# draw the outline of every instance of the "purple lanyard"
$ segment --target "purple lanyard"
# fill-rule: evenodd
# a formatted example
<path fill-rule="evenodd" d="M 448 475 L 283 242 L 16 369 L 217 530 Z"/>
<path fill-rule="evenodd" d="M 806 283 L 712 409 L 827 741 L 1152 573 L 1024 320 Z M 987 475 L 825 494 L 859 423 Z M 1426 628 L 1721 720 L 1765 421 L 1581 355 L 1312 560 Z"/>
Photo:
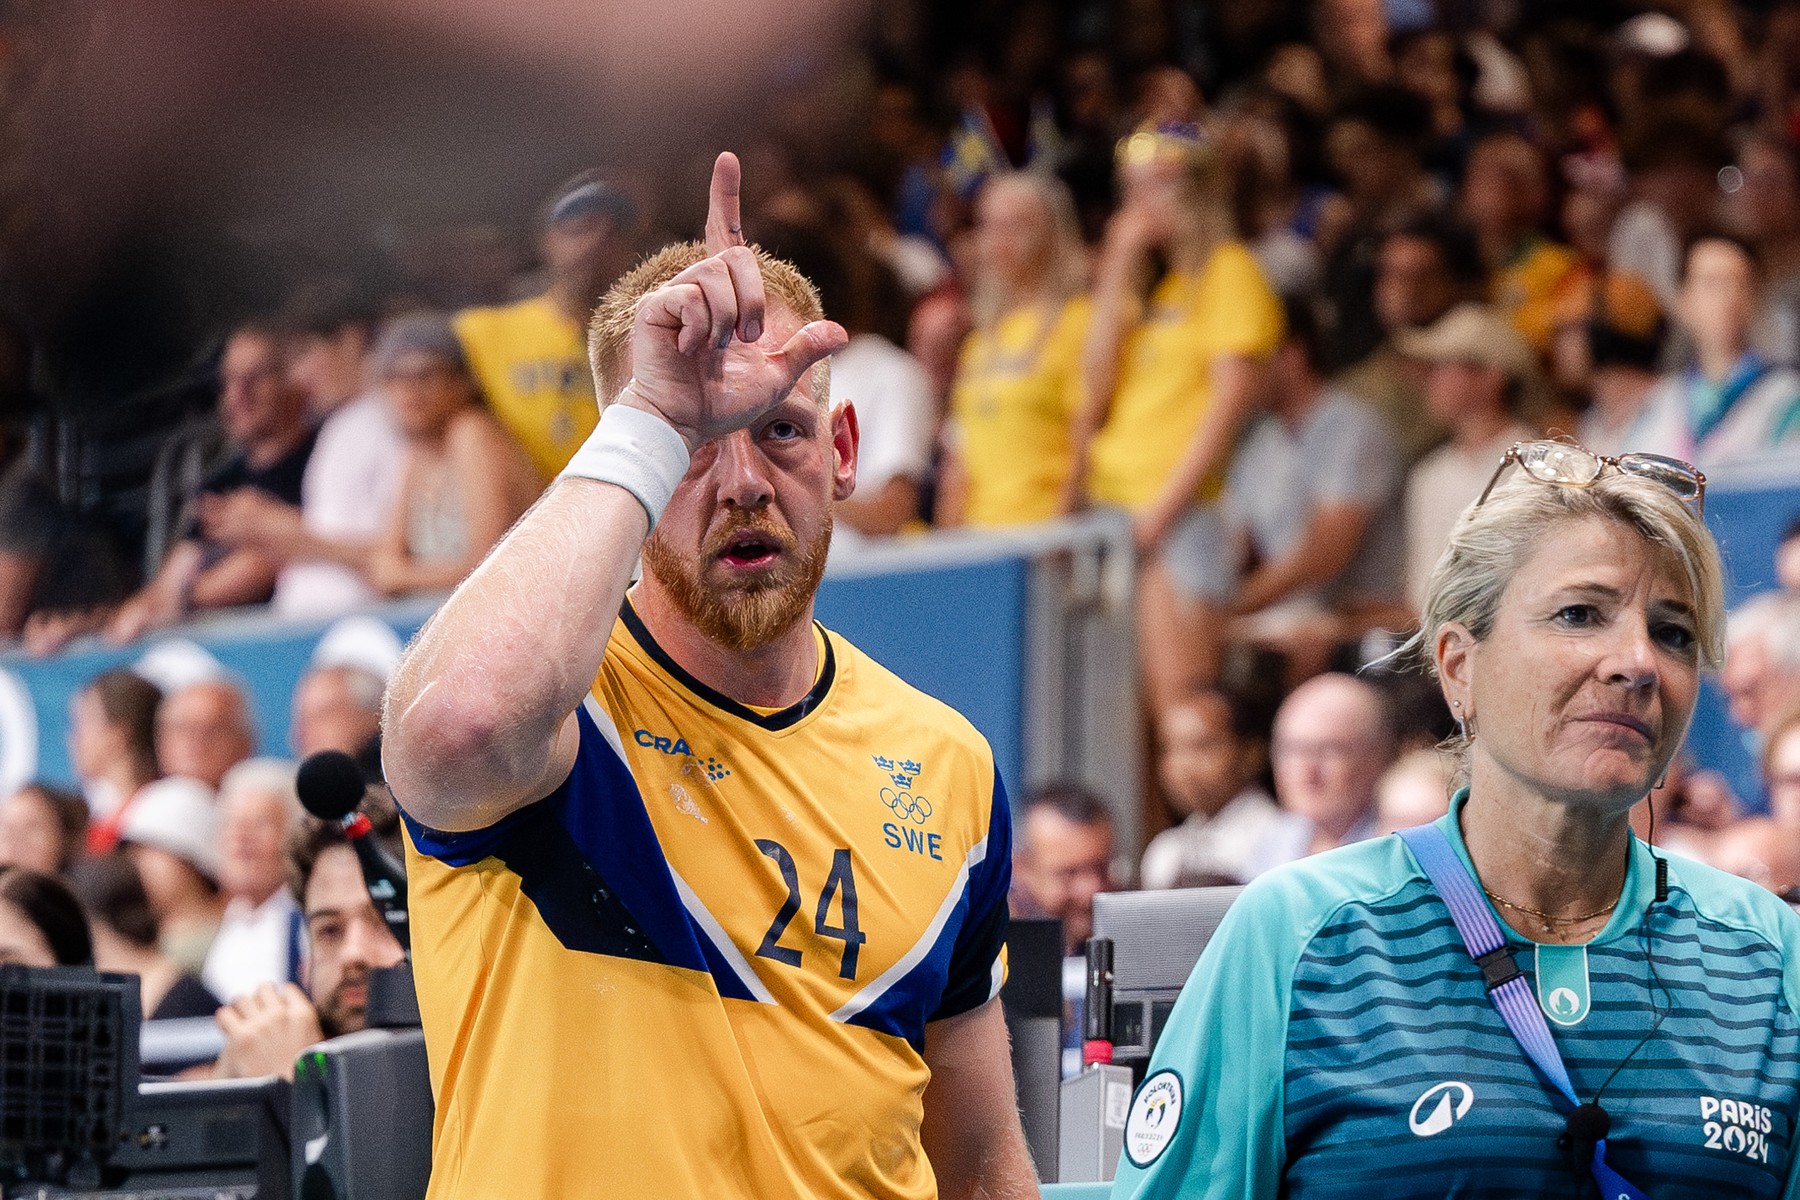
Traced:
<path fill-rule="evenodd" d="M 1539 1005 L 1506 946 L 1506 939 L 1471 874 L 1454 851 L 1442 830 L 1433 823 L 1398 832 L 1447 906 L 1467 951 L 1481 970 L 1490 997 L 1510 1031 L 1541 1076 L 1575 1111 L 1594 1107 L 1581 1105 Z M 1647 1195 L 1616 1172 L 1605 1162 L 1606 1142 L 1602 1135 L 1595 1140 L 1590 1169 L 1604 1200 L 1648 1200 Z"/>

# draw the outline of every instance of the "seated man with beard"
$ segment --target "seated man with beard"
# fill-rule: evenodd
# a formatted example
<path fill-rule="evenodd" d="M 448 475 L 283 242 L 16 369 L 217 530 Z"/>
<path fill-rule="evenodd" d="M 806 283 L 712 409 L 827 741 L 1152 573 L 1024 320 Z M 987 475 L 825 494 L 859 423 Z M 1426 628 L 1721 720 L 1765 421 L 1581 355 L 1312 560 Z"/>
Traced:
<path fill-rule="evenodd" d="M 216 1018 L 226 1036 L 226 1047 L 212 1070 L 216 1078 L 236 1078 L 278 1074 L 291 1080 L 300 1052 L 317 1042 L 365 1028 L 369 971 L 398 965 L 404 958 L 403 950 L 372 903 L 356 854 L 339 823 L 308 819 L 287 847 L 289 883 L 301 905 L 305 928 L 304 992 L 292 984 L 265 984 L 219 1010 Z M 383 842 L 397 833 L 397 819 L 392 808 L 366 801 L 364 807 Z"/>
<path fill-rule="evenodd" d="M 1001 1006 L 1010 852 L 1008 809 L 989 746 L 962 716 L 910 687 L 811 617 L 837 502 L 856 484 L 857 420 L 849 404 L 829 408 L 826 357 L 847 339 L 792 266 L 742 243 L 738 163 L 728 153 L 715 164 L 706 242 L 667 247 L 621 279 L 599 305 L 589 345 L 604 411 L 559 481 L 457 590 L 416 639 L 389 686 L 384 759 L 407 832 L 414 968 L 437 1105 L 430 1200 L 500 1196 L 549 1200 L 601 1181 L 618 1197 L 1035 1197 L 1037 1191 L 1016 1108 Z M 643 578 L 627 591 L 641 549 Z"/>

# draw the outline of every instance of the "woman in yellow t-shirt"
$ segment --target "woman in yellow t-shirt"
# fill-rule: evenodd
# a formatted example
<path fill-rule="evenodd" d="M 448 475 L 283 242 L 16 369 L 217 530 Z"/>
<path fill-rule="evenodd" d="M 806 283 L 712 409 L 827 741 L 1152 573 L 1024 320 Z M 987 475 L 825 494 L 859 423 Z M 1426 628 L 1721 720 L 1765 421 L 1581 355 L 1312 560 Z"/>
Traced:
<path fill-rule="evenodd" d="M 1072 200 L 1062 184 L 1046 175 L 1018 173 L 996 177 L 982 190 L 976 209 L 973 303 L 976 327 L 963 344 L 954 384 L 936 507 L 938 525 L 999 526 L 1046 520 L 1062 511 L 1071 464 L 1071 423 L 1079 403 L 1080 357 L 1090 304 L 1079 293 L 1085 283 L 1086 263 Z"/>
<path fill-rule="evenodd" d="M 1109 224 L 1101 251 L 1084 360 L 1086 399 L 1076 424 L 1073 484 L 1084 499 L 1129 510 L 1142 565 L 1138 584 L 1140 657 L 1148 702 L 1163 711 L 1217 678 L 1226 614 L 1236 583 L 1236 566 L 1216 503 L 1236 441 L 1261 398 L 1268 362 L 1284 331 L 1281 305 L 1246 246 L 1235 240 L 1227 172 L 1212 149 L 1190 127 L 1137 132 L 1120 144 L 1121 206 Z"/>

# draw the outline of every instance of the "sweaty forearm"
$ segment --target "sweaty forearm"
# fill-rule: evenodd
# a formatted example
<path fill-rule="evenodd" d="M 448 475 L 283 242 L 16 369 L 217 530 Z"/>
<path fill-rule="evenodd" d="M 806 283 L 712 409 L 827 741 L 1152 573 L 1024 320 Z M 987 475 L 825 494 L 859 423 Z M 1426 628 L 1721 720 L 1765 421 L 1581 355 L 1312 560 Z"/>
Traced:
<path fill-rule="evenodd" d="M 644 507 L 632 494 L 612 484 L 574 477 L 558 483 L 455 591 L 412 643 L 394 678 L 388 693 L 384 756 L 396 794 L 415 816 L 442 829 L 478 828 L 554 789 L 573 747 L 559 745 L 559 731 L 591 687 L 649 524 Z"/>

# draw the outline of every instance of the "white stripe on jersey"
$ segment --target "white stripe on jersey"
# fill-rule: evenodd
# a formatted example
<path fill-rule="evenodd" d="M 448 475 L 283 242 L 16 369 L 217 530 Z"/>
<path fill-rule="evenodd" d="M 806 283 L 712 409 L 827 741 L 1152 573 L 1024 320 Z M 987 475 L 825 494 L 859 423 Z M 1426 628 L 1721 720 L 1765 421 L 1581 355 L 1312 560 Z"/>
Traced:
<path fill-rule="evenodd" d="M 829 1016 L 833 1021 L 848 1021 L 880 999 L 883 994 L 907 975 L 928 953 L 966 890 L 972 870 L 986 858 L 989 839 L 985 836 L 972 846 L 960 867 L 957 876 L 931 922 L 915 945 L 885 972 L 856 994 Z"/>
<path fill-rule="evenodd" d="M 625 763 L 630 768 L 616 724 L 594 694 L 590 692 L 583 700 L 582 705 L 621 763 Z"/>
<path fill-rule="evenodd" d="M 685 880 L 669 865 L 669 872 L 689 917 L 707 936 L 746 989 L 759 1003 L 776 1004 L 775 998 L 716 919 Z"/>

